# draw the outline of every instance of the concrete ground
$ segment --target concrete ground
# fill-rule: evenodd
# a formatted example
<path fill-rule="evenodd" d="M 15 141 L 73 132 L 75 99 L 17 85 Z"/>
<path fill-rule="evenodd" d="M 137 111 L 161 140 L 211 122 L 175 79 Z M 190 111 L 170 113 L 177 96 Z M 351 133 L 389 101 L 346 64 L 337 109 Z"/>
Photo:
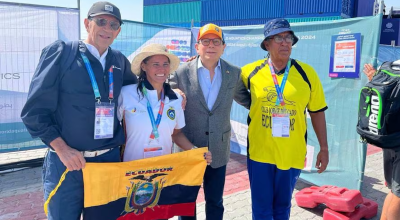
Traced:
<path fill-rule="evenodd" d="M 41 167 L 37 167 L 5 173 L 0 173 L 0 220 L 27 220 L 46 219 L 43 210 L 43 197 L 41 181 Z M 235 220 L 240 220 L 251 219 L 251 202 L 248 177 L 246 166 L 246 157 L 241 155 L 232 153 L 227 168 L 226 182 L 224 194 L 224 202 L 225 210 L 224 219 Z M 375 220 L 379 219 L 383 203 L 386 195 L 389 191 L 384 185 L 382 158 L 382 153 L 379 148 L 369 148 L 366 164 L 364 182 L 361 192 L 366 197 L 375 201 L 379 204 L 378 216 L 371 219 Z M 295 220 L 322 219 L 322 214 L 325 207 L 321 205 L 313 209 L 306 209 L 298 207 L 293 197 L 292 202 L 291 219 Z M 41 157 L 46 153 L 44 149 L 21 152 L 7 153 L 0 154 L 0 164 Z M 204 204 L 204 196 L 201 190 L 197 200 L 197 212 L 198 219 L 205 219 Z M 297 183 L 293 196 L 300 190 L 310 186 L 310 185 L 300 180 Z"/>

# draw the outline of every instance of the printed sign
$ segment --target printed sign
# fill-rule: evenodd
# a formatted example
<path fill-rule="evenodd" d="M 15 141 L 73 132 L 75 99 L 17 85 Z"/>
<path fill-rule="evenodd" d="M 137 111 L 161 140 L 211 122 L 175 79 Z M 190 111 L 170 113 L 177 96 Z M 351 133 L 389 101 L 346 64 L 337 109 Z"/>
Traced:
<path fill-rule="evenodd" d="M 329 72 L 329 77 L 336 78 L 359 78 L 360 62 L 361 33 L 356 33 L 352 34 L 336 35 L 332 36 L 331 47 L 330 65 Z"/>

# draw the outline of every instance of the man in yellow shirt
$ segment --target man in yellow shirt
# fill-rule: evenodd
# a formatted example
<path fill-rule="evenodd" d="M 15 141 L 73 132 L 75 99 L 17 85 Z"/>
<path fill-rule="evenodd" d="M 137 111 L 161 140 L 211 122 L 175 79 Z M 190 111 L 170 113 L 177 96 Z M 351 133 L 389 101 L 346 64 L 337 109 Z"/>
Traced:
<path fill-rule="evenodd" d="M 306 109 L 308 111 L 320 145 L 320 151 L 317 156 L 316 167 L 319 173 L 323 172 L 326 168 L 329 160 L 326 129 L 325 114 L 327 107 L 321 83 L 315 70 L 309 65 L 290 58 L 292 47 L 298 40 L 286 19 L 275 19 L 266 23 L 264 30 L 265 38 L 261 44 L 261 48 L 269 53 L 268 58 L 245 65 L 242 69 L 242 76 L 243 86 L 250 90 L 251 98 L 251 103 L 248 121 L 248 168 L 252 199 L 252 211 L 254 220 L 263 219 L 280 220 L 289 219 L 291 203 L 291 199 L 295 184 L 304 166 L 306 151 L 307 132 Z"/>

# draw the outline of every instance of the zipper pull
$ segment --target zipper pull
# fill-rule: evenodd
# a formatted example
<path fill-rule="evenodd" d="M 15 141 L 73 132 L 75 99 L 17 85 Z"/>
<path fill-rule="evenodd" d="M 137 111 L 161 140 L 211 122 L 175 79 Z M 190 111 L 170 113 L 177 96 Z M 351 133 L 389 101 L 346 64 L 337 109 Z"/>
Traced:
<path fill-rule="evenodd" d="M 370 103 L 370 96 L 366 96 L 365 104 L 366 103 Z"/>

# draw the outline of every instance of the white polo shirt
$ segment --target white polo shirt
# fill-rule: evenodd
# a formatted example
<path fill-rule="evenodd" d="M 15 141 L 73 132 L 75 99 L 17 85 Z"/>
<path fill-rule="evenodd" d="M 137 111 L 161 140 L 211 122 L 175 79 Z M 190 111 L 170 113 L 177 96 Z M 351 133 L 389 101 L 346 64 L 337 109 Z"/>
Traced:
<path fill-rule="evenodd" d="M 119 99 L 119 105 L 117 115 L 120 122 L 124 116 L 125 120 L 126 130 L 126 148 L 125 148 L 123 161 L 130 161 L 144 158 L 144 147 L 148 144 L 152 129 L 152 124 L 147 109 L 147 99 L 143 97 L 141 93 L 137 91 L 138 84 L 123 86 Z M 162 152 L 163 155 L 172 153 L 172 135 L 175 129 L 182 129 L 185 125 L 184 113 L 182 107 L 182 97 L 171 89 L 170 89 L 169 85 L 164 86 L 165 94 L 165 99 L 163 112 L 160 124 L 158 128 L 159 136 L 159 144 L 163 147 Z M 155 120 L 156 120 L 161 102 L 158 98 L 156 90 L 152 90 L 151 85 L 147 83 L 148 98 L 149 98 Z"/>

